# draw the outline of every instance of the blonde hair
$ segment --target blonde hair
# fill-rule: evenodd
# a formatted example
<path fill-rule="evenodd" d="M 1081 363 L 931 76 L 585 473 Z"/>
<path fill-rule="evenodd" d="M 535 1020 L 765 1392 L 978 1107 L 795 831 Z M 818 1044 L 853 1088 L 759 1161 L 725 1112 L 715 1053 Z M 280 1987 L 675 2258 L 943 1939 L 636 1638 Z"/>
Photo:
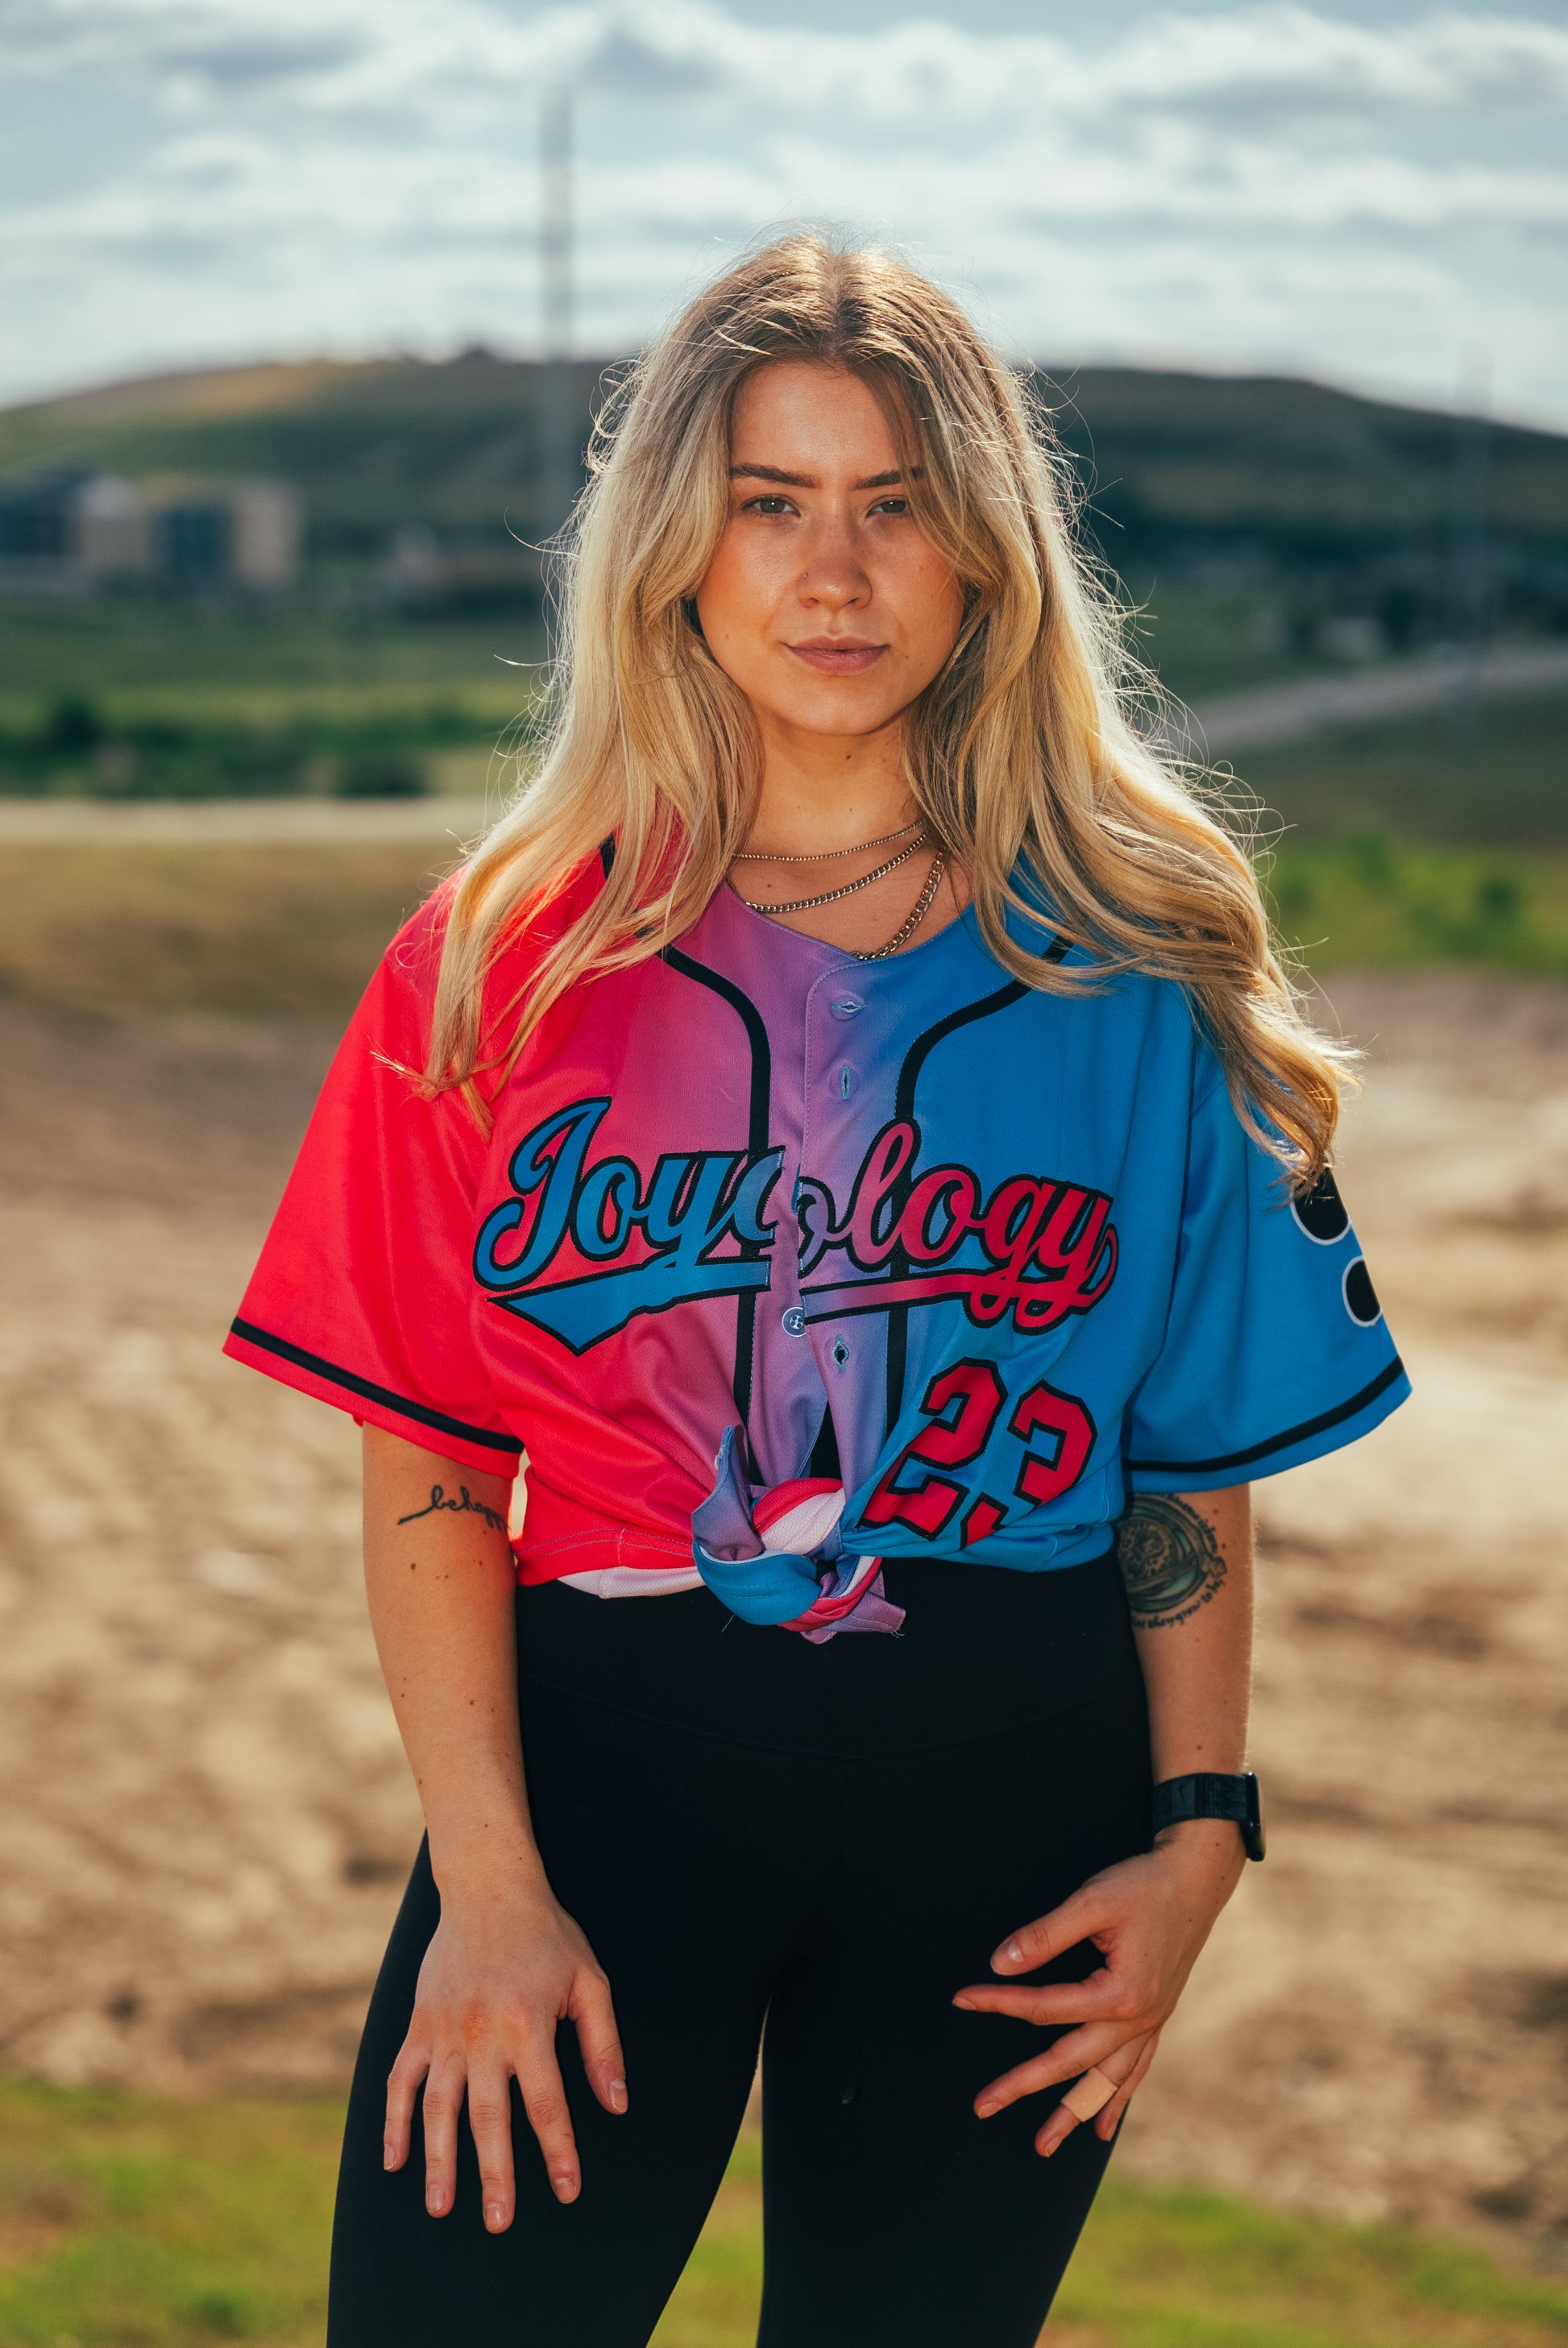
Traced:
<path fill-rule="evenodd" d="M 876 393 L 905 462 L 905 486 L 919 524 L 964 584 L 965 617 L 951 656 L 904 721 L 909 782 L 919 808 L 966 874 L 981 933 L 999 965 L 1029 986 L 1064 994 L 1135 970 L 1179 983 L 1222 1064 L 1239 1115 L 1300 1182 L 1327 1164 L 1346 1057 L 1306 1025 L 1272 942 L 1256 879 L 1244 850 L 1195 794 L 1192 778 L 1136 723 L 1148 686 L 1125 648 L 1124 613 L 1075 536 L 1076 483 L 1046 417 L 1030 413 L 1017 380 L 944 292 L 898 260 L 802 233 L 756 251 L 700 294 L 636 364 L 595 430 L 589 477 L 565 555 L 561 634 L 542 762 L 459 876 L 448 911 L 426 1077 L 434 1088 L 460 1085 L 483 1119 L 486 1086 L 566 988 L 649 958 L 696 922 L 750 831 L 759 785 L 758 737 L 750 709 L 687 617 L 729 515 L 729 434 L 738 386 L 769 361 L 808 361 L 854 372 Z M 610 836 L 616 850 L 603 886 L 531 963 L 526 991 L 486 1012 L 486 988 L 500 956 Z M 1008 911 L 1039 920 L 1042 895 L 1052 929 L 1095 957 L 1086 969 L 1047 963 L 1008 932 Z"/>

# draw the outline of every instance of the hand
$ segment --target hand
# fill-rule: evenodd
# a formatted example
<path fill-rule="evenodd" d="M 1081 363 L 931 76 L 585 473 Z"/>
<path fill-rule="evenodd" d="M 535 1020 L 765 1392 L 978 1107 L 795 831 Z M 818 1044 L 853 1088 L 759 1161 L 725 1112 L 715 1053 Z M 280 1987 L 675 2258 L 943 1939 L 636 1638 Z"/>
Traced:
<path fill-rule="evenodd" d="M 1048 1915 L 1017 1931 L 992 1958 L 993 1971 L 1003 1974 L 1029 1972 L 1086 1941 L 1099 1950 L 1103 1964 L 1081 1982 L 1042 1985 L 983 1983 L 962 1990 L 953 2002 L 966 2010 L 1009 2013 L 1042 2026 L 1072 2025 L 1047 2050 L 989 2084 L 975 2098 L 975 2113 L 985 2118 L 1029 2094 L 1070 2081 L 1097 2065 L 1118 2087 L 1092 2125 L 1108 2142 L 1152 2062 L 1159 2037 L 1220 1911 L 1239 1880 L 1245 1859 L 1235 1828 L 1222 1822 L 1189 1821 L 1164 1830 L 1153 1850 L 1104 1869 Z M 1078 2123 L 1059 2104 L 1036 2136 L 1036 2149 L 1048 2157 Z"/>
<path fill-rule="evenodd" d="M 469 2118 L 479 2157 L 485 2226 L 492 2233 L 510 2227 L 515 2208 L 510 2091 L 514 2075 L 558 2199 L 571 2203 L 581 2189 L 580 2164 L 555 2052 L 556 2024 L 568 2017 L 575 2024 L 587 2077 L 601 2106 L 617 2114 L 627 2109 L 627 2093 L 609 1984 L 580 1928 L 545 1889 L 503 1900 L 443 1900 L 441 1920 L 421 1965 L 413 2017 L 387 2083 L 385 2167 L 399 2169 L 408 2156 L 412 2106 L 419 2083 L 425 2081 L 426 2208 L 432 2216 L 445 2216 L 454 2204 L 457 2131 L 466 2089 Z"/>

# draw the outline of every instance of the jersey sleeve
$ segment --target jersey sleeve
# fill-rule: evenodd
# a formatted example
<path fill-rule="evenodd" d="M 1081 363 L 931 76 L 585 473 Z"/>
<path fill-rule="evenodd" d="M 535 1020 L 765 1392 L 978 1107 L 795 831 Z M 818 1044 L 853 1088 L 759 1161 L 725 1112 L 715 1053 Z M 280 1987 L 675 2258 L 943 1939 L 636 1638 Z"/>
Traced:
<path fill-rule="evenodd" d="M 232 1357 L 449 1459 L 506 1477 L 517 1474 L 522 1445 L 502 1420 L 471 1327 L 470 1258 L 477 1190 L 488 1145 L 458 1092 L 427 1099 L 408 1073 L 425 1064 L 443 908 L 439 895 L 405 927 L 384 957 L 333 1061 L 293 1172 L 224 1348 Z"/>
<path fill-rule="evenodd" d="M 1406 1398 L 1410 1389 L 1332 1174 L 1326 1174 L 1307 1195 L 1293 1202 L 1276 1160 L 1244 1131 L 1212 1058 L 1204 1053 L 1191 1128 L 1177 1258 L 1162 1348 L 1133 1395 L 1125 1428 L 1125 1475 L 1131 1492 L 1216 1489 L 1281 1471 L 1346 1445 L 1370 1431 Z"/>

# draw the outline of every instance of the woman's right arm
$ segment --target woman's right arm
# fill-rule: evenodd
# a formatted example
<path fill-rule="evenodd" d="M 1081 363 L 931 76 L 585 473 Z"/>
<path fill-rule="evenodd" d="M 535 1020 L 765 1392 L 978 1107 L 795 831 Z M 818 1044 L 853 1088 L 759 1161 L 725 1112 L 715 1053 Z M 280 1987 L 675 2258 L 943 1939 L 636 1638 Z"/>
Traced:
<path fill-rule="evenodd" d="M 515 1565 L 507 1535 L 508 1481 L 457 1465 L 368 1425 L 364 1431 L 365 1560 L 370 1614 L 380 1661 L 424 1810 L 441 1917 L 422 1964 L 412 2021 L 388 2081 L 385 2162 L 392 2169 L 407 2159 L 414 2098 L 423 2080 L 427 2209 L 439 2217 L 454 2205 L 457 2132 L 465 2096 L 480 2168 L 485 2225 L 493 2232 L 510 2226 L 515 2207 L 509 2082 L 515 2075 L 558 2199 L 571 2202 L 581 2188 L 580 2165 L 554 2048 L 558 2023 L 575 2023 L 588 2081 L 605 2109 L 624 2112 L 628 2099 L 609 1985 L 581 1929 L 553 1899 L 533 1837 L 525 1790 L 518 1706 L 514 1615 Z"/>

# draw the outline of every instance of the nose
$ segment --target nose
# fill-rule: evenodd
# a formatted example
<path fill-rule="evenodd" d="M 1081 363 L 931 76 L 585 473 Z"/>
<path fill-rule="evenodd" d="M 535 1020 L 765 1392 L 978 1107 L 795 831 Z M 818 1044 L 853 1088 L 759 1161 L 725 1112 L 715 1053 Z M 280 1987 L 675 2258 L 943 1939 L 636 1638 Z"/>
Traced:
<path fill-rule="evenodd" d="M 814 530 L 797 586 L 797 595 L 802 605 L 832 618 L 869 602 L 872 592 L 871 580 L 861 560 L 851 528 L 843 517 L 823 517 Z"/>

